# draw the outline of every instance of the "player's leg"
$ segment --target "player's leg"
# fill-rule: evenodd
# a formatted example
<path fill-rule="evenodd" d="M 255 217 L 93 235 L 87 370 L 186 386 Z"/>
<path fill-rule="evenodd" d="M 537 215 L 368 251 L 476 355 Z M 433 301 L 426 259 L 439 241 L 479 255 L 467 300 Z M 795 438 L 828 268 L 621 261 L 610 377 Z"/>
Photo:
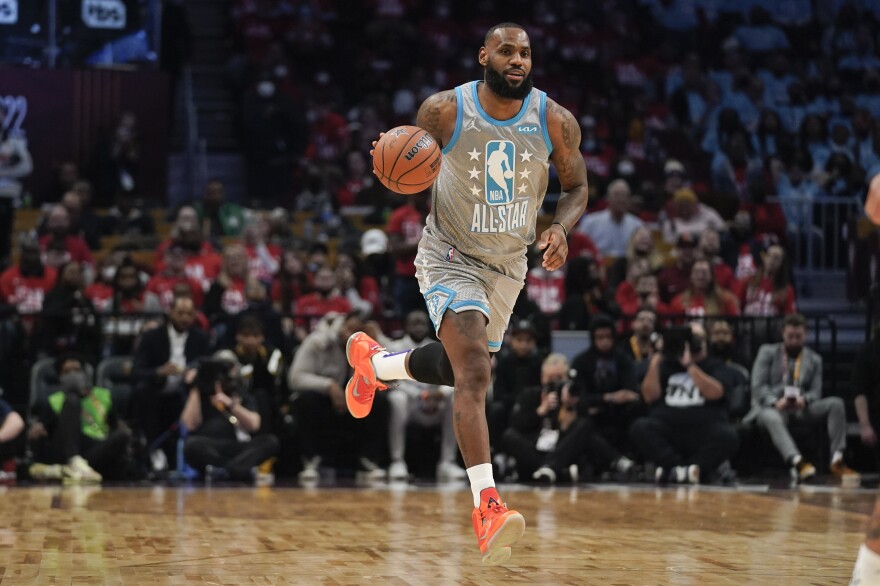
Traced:
<path fill-rule="evenodd" d="M 856 561 L 850 586 L 865 586 L 880 583 L 880 498 L 875 503 L 874 511 L 870 520 L 865 542 L 861 547 Z"/>
<path fill-rule="evenodd" d="M 495 487 L 490 457 L 488 430 L 485 414 L 485 401 L 491 379 L 491 366 L 486 328 L 487 320 L 482 312 L 470 310 L 459 314 L 449 310 L 444 316 L 438 333 L 451 364 L 455 380 L 453 404 L 453 427 L 468 474 L 475 505 L 472 518 L 484 564 L 502 563 L 510 557 L 510 546 L 521 537 L 525 527 L 524 518 L 517 512 L 506 509 Z"/>

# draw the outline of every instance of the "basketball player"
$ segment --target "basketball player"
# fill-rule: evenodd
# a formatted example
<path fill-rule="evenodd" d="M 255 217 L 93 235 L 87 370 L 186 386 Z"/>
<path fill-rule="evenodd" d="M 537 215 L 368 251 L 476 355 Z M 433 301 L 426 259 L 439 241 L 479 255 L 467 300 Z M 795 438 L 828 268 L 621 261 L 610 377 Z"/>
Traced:
<path fill-rule="evenodd" d="M 385 390 L 389 381 L 404 379 L 454 387 L 453 414 L 454 430 L 467 470 L 475 503 L 472 518 L 484 564 L 501 564 L 510 557 L 510 546 L 523 534 L 525 523 L 521 514 L 505 507 L 494 485 L 484 404 L 491 377 L 490 352 L 498 351 L 516 299 L 524 283 L 527 269 L 526 249 L 535 239 L 537 213 L 548 185 L 548 161 L 554 162 L 563 190 L 552 225 L 539 236 L 538 248 L 544 251 L 542 265 L 549 272 L 561 268 L 568 254 L 567 235 L 583 212 L 587 202 L 587 174 L 580 148 L 581 132 L 573 115 L 532 87 L 532 54 L 528 34 L 516 23 L 501 23 L 488 30 L 477 58 L 484 69 L 484 78 L 431 96 L 420 107 L 416 124 L 431 133 L 443 148 L 444 161 L 432 190 L 432 211 L 428 217 L 415 262 L 420 287 L 440 342 L 407 351 L 390 353 L 361 331 L 348 340 L 348 357 L 355 374 L 346 386 L 346 402 L 353 417 L 364 417 L 370 412 L 375 390 Z"/>

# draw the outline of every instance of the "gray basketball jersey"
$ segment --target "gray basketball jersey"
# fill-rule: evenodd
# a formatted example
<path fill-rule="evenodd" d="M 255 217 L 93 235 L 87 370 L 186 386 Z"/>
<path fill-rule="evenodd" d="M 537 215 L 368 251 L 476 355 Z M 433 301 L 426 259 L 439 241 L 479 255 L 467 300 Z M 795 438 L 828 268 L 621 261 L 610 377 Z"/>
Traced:
<path fill-rule="evenodd" d="M 523 102 L 520 112 L 510 120 L 499 121 L 489 116 L 483 109 L 477 96 L 478 81 L 474 81 L 456 87 L 457 113 L 454 132 L 449 142 L 443 149 L 443 161 L 440 173 L 432 188 L 432 210 L 427 220 L 426 232 L 465 254 L 493 264 L 526 254 L 526 247 L 534 241 L 537 212 L 543 201 L 548 183 L 549 156 L 552 149 L 546 122 L 546 93 L 534 88 Z"/>

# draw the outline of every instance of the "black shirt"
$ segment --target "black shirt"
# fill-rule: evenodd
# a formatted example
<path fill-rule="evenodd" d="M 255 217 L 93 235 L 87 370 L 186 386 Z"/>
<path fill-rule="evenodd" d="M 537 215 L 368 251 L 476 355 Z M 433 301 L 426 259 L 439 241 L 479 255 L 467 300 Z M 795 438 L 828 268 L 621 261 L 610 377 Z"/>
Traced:
<path fill-rule="evenodd" d="M 236 440 L 236 428 L 230 421 L 231 412 L 225 410 L 221 412 L 206 396 L 202 395 L 201 400 L 202 423 L 196 430 L 192 431 L 192 435 L 196 435 L 218 439 Z M 255 400 L 249 393 L 240 393 L 241 403 L 243 407 L 251 411 L 257 411 Z"/>
<path fill-rule="evenodd" d="M 678 362 L 662 359 L 659 370 L 661 394 L 652 411 L 652 416 L 663 419 L 671 423 L 691 426 L 712 421 L 728 421 L 728 416 L 725 395 L 717 400 L 708 400 L 700 392 L 689 373 Z M 696 365 L 708 375 L 725 385 L 724 364 L 717 359 L 707 358 Z"/>

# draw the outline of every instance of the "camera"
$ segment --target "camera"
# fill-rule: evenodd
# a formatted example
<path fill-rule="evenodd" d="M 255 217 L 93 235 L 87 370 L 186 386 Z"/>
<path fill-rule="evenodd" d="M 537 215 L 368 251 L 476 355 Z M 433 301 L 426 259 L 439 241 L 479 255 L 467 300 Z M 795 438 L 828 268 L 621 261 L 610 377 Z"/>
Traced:
<path fill-rule="evenodd" d="M 695 348 L 696 342 L 691 329 L 689 326 L 673 326 L 666 329 L 663 335 L 663 356 L 671 360 L 678 360 L 683 353 L 686 347 L 692 352 L 699 352 L 700 348 Z"/>
<path fill-rule="evenodd" d="M 210 359 L 202 362 L 198 365 L 197 374 L 194 383 L 202 397 L 209 398 L 215 394 L 215 386 L 218 381 L 222 389 L 225 394 L 232 396 L 239 393 L 240 387 L 240 380 L 237 375 L 235 365 L 227 360 Z"/>

